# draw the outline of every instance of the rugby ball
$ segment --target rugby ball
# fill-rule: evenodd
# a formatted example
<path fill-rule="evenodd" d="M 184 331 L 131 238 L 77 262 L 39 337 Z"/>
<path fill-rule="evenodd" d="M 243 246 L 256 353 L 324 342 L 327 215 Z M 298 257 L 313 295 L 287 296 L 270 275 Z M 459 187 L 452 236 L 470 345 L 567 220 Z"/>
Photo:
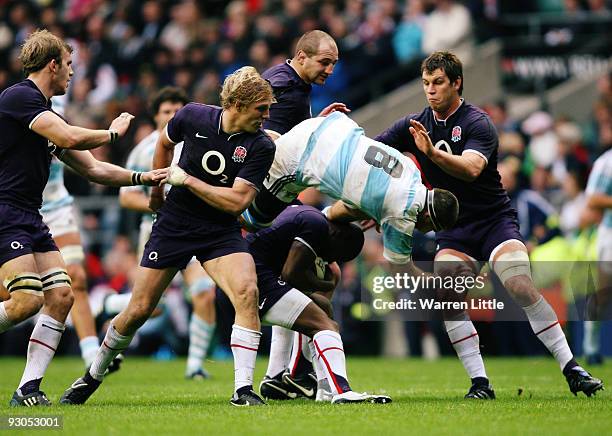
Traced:
<path fill-rule="evenodd" d="M 324 279 L 325 275 L 326 265 L 327 267 L 327 262 L 325 261 L 320 257 L 316 257 L 315 262 L 315 270 L 318 278 L 320 279 Z"/>

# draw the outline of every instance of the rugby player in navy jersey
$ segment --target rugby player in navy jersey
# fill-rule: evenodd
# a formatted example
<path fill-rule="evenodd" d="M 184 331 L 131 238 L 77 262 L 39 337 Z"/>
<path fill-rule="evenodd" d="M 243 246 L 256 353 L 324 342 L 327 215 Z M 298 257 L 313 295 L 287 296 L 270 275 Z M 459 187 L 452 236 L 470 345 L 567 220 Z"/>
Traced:
<path fill-rule="evenodd" d="M 173 168 L 166 181 L 173 186 L 165 200 L 162 187 L 152 188 L 150 207 L 158 212 L 150 238 L 145 248 L 128 307 L 113 319 L 91 368 L 67 389 L 60 401 L 66 404 L 83 404 L 102 382 L 106 369 L 116 355 L 126 349 L 137 330 L 148 318 L 156 306 L 162 294 L 178 270 L 184 269 L 194 254 L 214 282 L 226 292 L 236 310 L 235 323 L 232 328 L 231 343 L 235 366 L 235 391 L 230 403 L 240 406 L 265 404 L 252 389 L 254 365 L 260 338 L 260 324 L 257 309 L 257 280 L 254 262 L 243 239 L 237 218 L 249 205 L 259 189 L 273 161 L 275 150 L 274 143 L 261 128 L 273 101 L 272 87 L 251 67 L 243 67 L 226 78 L 221 93 L 222 107 L 191 103 L 180 109 L 170 121 L 158 140 L 153 161 L 153 168 L 163 167 L 171 163 L 175 144 L 184 142 L 178 165 Z"/>
<path fill-rule="evenodd" d="M 293 58 L 270 68 L 263 73 L 262 77 L 270 82 L 273 89 L 276 102 L 270 109 L 270 116 L 264 123 L 264 129 L 274 139 L 284 134 L 301 122 L 312 117 L 310 98 L 313 84 L 322 86 L 332 73 L 339 58 L 337 45 L 330 35 L 320 30 L 314 30 L 304 34 L 297 42 Z M 305 338 L 279 326 L 272 326 L 272 342 L 269 362 L 265 377 L 260 386 L 263 396 L 277 397 L 281 391 L 291 389 L 284 385 L 283 374 L 287 368 L 292 368 L 286 379 L 302 394 L 314 399 L 316 388 L 316 382 L 312 367 L 300 350 Z M 280 202 L 269 193 L 268 189 L 273 187 L 264 180 L 264 188 L 243 215 L 245 227 L 256 231 L 258 226 L 248 227 L 249 217 L 254 216 L 259 221 L 270 222 L 287 204 Z M 322 110 L 319 116 L 325 116 L 337 110 L 346 113 L 351 112 L 344 103 L 335 103 L 331 104 Z M 258 216 L 257 210 L 268 212 L 273 209 L 274 215 Z"/>
<path fill-rule="evenodd" d="M 471 269 L 473 273 L 478 273 L 482 262 L 487 262 L 516 302 L 523 308 L 534 332 L 558 362 L 572 393 L 583 392 L 588 396 L 603 388 L 603 383 L 586 372 L 575 360 L 553 309 L 537 290 L 531 278 L 530 263 L 526 247 L 519 231 L 516 212 L 510 205 L 510 201 L 501 184 L 497 166 L 498 135 L 488 115 L 462 98 L 463 82 L 462 63 L 456 56 L 448 52 L 435 52 L 423 61 L 421 68 L 423 88 L 429 105 L 421 113 L 405 116 L 374 139 L 403 151 L 411 152 L 416 157 L 424 177 L 433 187 L 447 189 L 456 195 L 461 206 L 455 228 L 436 232 L 437 252 L 434 267 L 440 273 L 458 266 Z M 495 395 L 487 377 L 480 352 L 478 335 L 468 315 L 464 312 L 445 313 L 445 324 L 450 340 L 473 383 L 465 398 L 494 399 Z"/>
<path fill-rule="evenodd" d="M 113 142 L 125 133 L 133 117 L 125 112 L 112 122 L 109 130 L 92 130 L 69 125 L 51 109 L 51 97 L 65 93 L 72 74 L 71 47 L 59 38 L 45 30 L 32 33 L 24 43 L 19 56 L 27 79 L 3 91 L 0 95 L 0 211 L 0 275 L 7 293 L 0 305 L 0 333 L 41 311 L 29 341 L 26 366 L 21 381 L 10 402 L 11 406 L 34 406 L 51 404 L 39 385 L 55 352 L 65 327 L 65 321 L 73 302 L 71 285 L 64 261 L 39 212 L 42 202 L 42 193 L 49 176 L 52 154 L 92 181 L 117 186 L 139 183 L 156 184 L 166 176 L 166 169 L 145 173 L 134 173 L 111 164 L 97 161 L 87 150 Z"/>
<path fill-rule="evenodd" d="M 295 330 L 307 336 L 308 355 L 312 358 L 318 384 L 316 397 L 318 401 L 330 401 L 335 404 L 367 402 L 378 403 L 388 403 L 392 400 L 387 396 L 365 394 L 352 391 L 348 381 L 343 346 L 337 323 L 331 319 L 331 303 L 324 295 L 333 291 L 340 281 L 340 270 L 336 262 L 346 262 L 355 258 L 360 252 L 364 242 L 363 232 L 355 225 L 329 222 L 320 211 L 310 206 L 292 205 L 285 209 L 268 228 L 246 235 L 250 251 L 256 264 L 259 292 L 259 311 L 262 322 Z M 296 393 L 285 390 L 283 385 L 270 385 L 267 389 L 278 389 L 281 398 L 297 398 Z M 231 312 L 231 305 L 225 296 L 218 293 L 220 307 Z"/>

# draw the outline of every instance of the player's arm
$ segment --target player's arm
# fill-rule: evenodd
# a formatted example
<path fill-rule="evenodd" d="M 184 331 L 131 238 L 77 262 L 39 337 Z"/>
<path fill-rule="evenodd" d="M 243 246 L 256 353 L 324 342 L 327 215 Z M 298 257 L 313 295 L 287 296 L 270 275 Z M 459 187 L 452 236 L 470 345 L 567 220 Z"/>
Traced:
<path fill-rule="evenodd" d="M 281 275 L 281 279 L 285 281 L 297 289 L 305 293 L 311 293 L 316 291 L 325 292 L 329 292 L 334 290 L 339 280 L 339 276 L 333 271 L 337 271 L 326 266 L 325 276 L 323 280 L 316 275 L 315 264 L 316 256 L 310 247 L 298 240 L 294 240 L 282 270 Z"/>
<path fill-rule="evenodd" d="M 81 175 L 91 181 L 105 185 L 114 186 L 126 186 L 139 184 L 146 185 L 156 185 L 166 178 L 168 169 L 166 168 L 141 173 L 131 171 L 110 163 L 97 160 L 89 151 L 66 150 L 59 154 L 59 158 L 67 165 Z"/>
<path fill-rule="evenodd" d="M 435 148 L 427 131 L 421 123 L 413 119 L 414 120 L 410 120 L 411 125 L 409 129 L 414 139 L 417 148 L 422 152 L 446 173 L 461 180 L 468 182 L 474 181 L 482 172 L 487 165 L 487 161 L 481 154 L 465 151 L 459 156 Z"/>
<path fill-rule="evenodd" d="M 236 178 L 231 188 L 214 186 L 203 181 L 188 174 L 178 166 L 174 165 L 169 168 L 168 176 L 165 182 L 173 186 L 184 186 L 197 196 L 212 206 L 218 209 L 238 217 L 249 206 L 257 194 L 257 189 L 251 184 L 244 180 Z"/>
<path fill-rule="evenodd" d="M 94 130 L 70 125 L 59 116 L 51 111 L 45 111 L 35 119 L 30 128 L 38 134 L 46 138 L 58 147 L 63 149 L 86 150 L 113 143 L 125 134 L 134 116 L 128 113 L 123 113 L 112 122 L 108 130 Z"/>
<path fill-rule="evenodd" d="M 155 169 L 169 167 L 172 161 L 174 153 L 175 142 L 170 139 L 167 132 L 168 126 L 161 133 L 157 141 L 153 159 L 152 168 Z M 149 201 L 149 209 L 155 211 L 161 207 L 164 201 L 164 188 L 160 186 L 155 186 L 151 189 Z"/>
<path fill-rule="evenodd" d="M 328 208 L 324 209 L 323 213 L 330 221 L 343 222 L 350 222 L 360 220 L 369 220 L 371 217 L 359 209 L 353 208 L 344 203 L 343 201 L 339 200 L 332 205 Z"/>
<path fill-rule="evenodd" d="M 119 202 L 121 207 L 139 212 L 145 213 L 149 213 L 153 212 L 149 206 L 149 197 L 141 190 L 132 189 L 128 188 L 122 188 L 119 193 Z"/>
<path fill-rule="evenodd" d="M 266 134 L 274 141 L 280 137 L 281 135 L 281 134 L 273 130 L 269 129 L 265 129 Z"/>
<path fill-rule="evenodd" d="M 587 206 L 592 209 L 595 209 L 601 211 L 612 208 L 612 196 L 599 192 L 594 192 L 588 195 L 587 202 Z"/>

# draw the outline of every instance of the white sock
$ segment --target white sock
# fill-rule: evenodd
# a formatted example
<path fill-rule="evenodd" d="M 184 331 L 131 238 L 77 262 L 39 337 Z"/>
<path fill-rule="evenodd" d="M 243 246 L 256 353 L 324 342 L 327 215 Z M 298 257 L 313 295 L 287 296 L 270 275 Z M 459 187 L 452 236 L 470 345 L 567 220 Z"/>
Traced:
<path fill-rule="evenodd" d="M 454 319 L 444 322 L 450 340 L 459 358 L 471 379 L 478 377 L 487 378 L 483 360 L 480 352 L 479 341 L 479 337 L 473 324 L 465 312 L 463 312 Z"/>
<path fill-rule="evenodd" d="M 127 307 L 131 297 L 131 293 L 127 293 L 123 294 L 112 294 L 105 298 L 104 303 L 104 311 L 109 315 L 114 315 L 118 314 L 123 311 Z"/>
<path fill-rule="evenodd" d="M 215 324 L 210 324 L 205 321 L 194 313 L 193 312 L 189 326 L 189 346 L 186 373 L 189 375 L 194 373 L 202 368 L 203 362 L 207 354 L 214 331 L 215 327 Z"/>
<path fill-rule="evenodd" d="M 316 352 L 316 356 L 320 363 L 325 373 L 333 394 L 338 394 L 351 390 L 346 372 L 346 366 L 345 357 L 342 340 L 339 334 L 330 330 L 323 330 L 314 335 L 313 341 Z"/>
<path fill-rule="evenodd" d="M 573 355 L 570 349 L 565 336 L 559 324 L 557 316 L 552 308 L 544 298 L 540 295 L 540 299 L 535 303 L 529 306 L 523 308 L 531 325 L 532 329 L 536 335 L 556 359 L 560 366 L 562 371 L 568 362 L 573 359 Z"/>
<path fill-rule="evenodd" d="M 318 388 L 320 387 L 324 387 L 328 390 L 330 390 L 330 386 L 328 382 L 326 373 L 318 356 L 314 341 L 309 339 L 309 346 L 311 354 L 312 362 L 317 378 L 317 384 Z"/>
<path fill-rule="evenodd" d="M 5 302 L 0 302 L 0 333 L 2 333 L 6 331 L 12 327 L 13 323 L 9 318 L 5 308 Z"/>
<path fill-rule="evenodd" d="M 583 349 L 583 354 L 587 356 L 591 355 L 600 354 L 600 321 L 584 321 L 583 326 L 584 326 Z"/>
<path fill-rule="evenodd" d="M 310 342 L 313 340 L 306 335 L 300 334 L 302 338 L 301 345 L 302 343 L 302 354 L 304 358 L 308 361 L 312 363 L 312 355 L 310 347 Z"/>
<path fill-rule="evenodd" d="M 99 346 L 98 336 L 89 336 L 80 340 L 79 344 L 81 351 L 81 355 L 85 363 L 85 367 L 89 367 L 92 363 L 97 353 Z"/>
<path fill-rule="evenodd" d="M 288 367 L 291 355 L 291 351 L 294 335 L 293 331 L 280 326 L 272 326 L 272 330 L 270 352 L 270 356 L 266 372 L 266 376 L 273 377 L 280 373 L 285 371 Z"/>
<path fill-rule="evenodd" d="M 89 372 L 92 377 L 98 381 L 102 381 L 107 368 L 116 356 L 124 351 L 129 345 L 133 337 L 134 336 L 125 336 L 118 333 L 112 322 L 107 331 L 103 341 L 98 351 L 90 368 Z"/>
<path fill-rule="evenodd" d="M 45 314 L 40 314 L 37 321 L 30 338 L 27 353 L 27 360 L 25 369 L 18 387 L 22 386 L 27 382 L 33 380 L 42 379 L 46 370 L 54 355 L 65 328 L 64 323 L 60 322 Z"/>
<path fill-rule="evenodd" d="M 232 327 L 231 339 L 230 344 L 234 358 L 235 378 L 235 392 L 242 387 L 253 386 L 253 376 L 258 347 L 260 341 L 261 333 L 257 331 L 251 330 L 234 324 Z"/>
<path fill-rule="evenodd" d="M 310 361 L 311 352 L 308 343 L 310 339 L 306 336 L 298 332 L 294 332 L 293 339 L 293 344 L 289 361 L 288 368 L 292 376 L 296 376 L 296 370 L 297 370 L 300 359 L 305 358 Z"/>

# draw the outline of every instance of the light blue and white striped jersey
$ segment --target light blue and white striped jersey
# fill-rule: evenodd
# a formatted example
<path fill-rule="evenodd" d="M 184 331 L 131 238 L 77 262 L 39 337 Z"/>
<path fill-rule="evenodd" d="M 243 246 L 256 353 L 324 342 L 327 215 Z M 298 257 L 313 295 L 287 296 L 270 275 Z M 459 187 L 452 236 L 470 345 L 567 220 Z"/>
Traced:
<path fill-rule="evenodd" d="M 598 193 L 612 196 L 612 150 L 608 150 L 595 161 L 594 165 L 589 178 L 586 190 L 587 195 Z M 612 208 L 608 208 L 604 212 L 600 226 L 609 230 L 612 230 Z"/>
<path fill-rule="evenodd" d="M 420 173 L 416 165 L 406 156 L 394 149 L 365 136 L 362 128 L 340 111 L 325 117 L 306 119 L 276 141 L 277 149 L 275 159 L 270 172 L 271 176 L 276 179 L 282 174 L 294 174 L 295 179 L 294 183 L 302 189 L 312 186 L 335 199 L 340 199 L 366 213 L 381 224 L 391 219 L 406 219 L 415 223 L 418 215 L 425 205 L 426 188 L 422 183 Z"/>
<path fill-rule="evenodd" d="M 43 191 L 43 202 L 40 211 L 46 213 L 68 205 L 72 204 L 74 200 L 65 187 L 64 182 L 64 164 L 53 155 L 50 165 L 50 172 L 48 181 Z M 66 96 L 57 96 L 52 98 L 52 108 L 54 112 L 63 116 L 65 112 Z"/>

